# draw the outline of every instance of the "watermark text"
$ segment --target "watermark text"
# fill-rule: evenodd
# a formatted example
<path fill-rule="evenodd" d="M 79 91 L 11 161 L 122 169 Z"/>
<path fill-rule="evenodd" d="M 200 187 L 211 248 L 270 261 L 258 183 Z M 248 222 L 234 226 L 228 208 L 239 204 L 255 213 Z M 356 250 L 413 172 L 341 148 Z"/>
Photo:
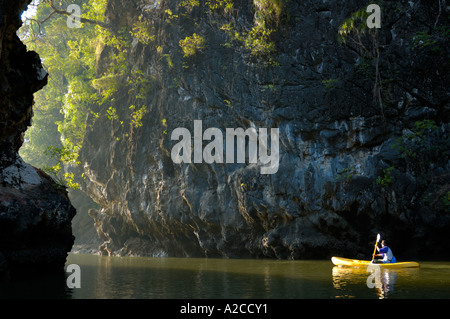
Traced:
<path fill-rule="evenodd" d="M 268 128 L 259 128 L 258 132 L 256 128 L 250 127 L 245 130 L 242 128 L 226 128 L 226 135 L 225 148 L 226 154 L 224 159 L 224 140 L 222 131 L 218 128 L 208 128 L 203 133 L 202 120 L 194 120 L 194 133 L 193 142 L 192 144 L 191 133 L 187 128 L 176 128 L 171 135 L 171 140 L 179 140 L 179 142 L 173 146 L 171 153 L 171 157 L 174 163 L 200 163 L 204 162 L 209 164 L 214 163 L 233 163 L 245 163 L 248 154 L 248 163 L 255 164 L 259 162 L 261 166 L 260 170 L 261 174 L 274 174 L 278 171 L 279 165 L 279 128 L 270 128 L 270 148 L 268 141 Z M 203 141 L 212 141 L 206 145 L 203 149 Z M 192 159 L 192 147 L 193 149 L 193 162 Z"/>

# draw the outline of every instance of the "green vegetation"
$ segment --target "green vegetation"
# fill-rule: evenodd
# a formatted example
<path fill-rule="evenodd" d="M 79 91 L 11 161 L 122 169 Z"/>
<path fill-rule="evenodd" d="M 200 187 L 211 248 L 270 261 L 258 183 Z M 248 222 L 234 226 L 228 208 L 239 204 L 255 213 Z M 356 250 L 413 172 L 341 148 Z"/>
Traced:
<path fill-rule="evenodd" d="M 93 79 L 91 84 L 94 89 L 96 89 L 98 94 L 101 98 L 101 104 L 106 102 L 111 99 L 114 93 L 116 93 L 119 88 L 121 84 L 121 76 L 116 74 L 108 74 L 96 79 Z"/>
<path fill-rule="evenodd" d="M 362 43 L 362 38 L 366 33 L 369 30 L 366 22 L 368 15 L 365 8 L 359 10 L 354 12 L 351 16 L 343 21 L 339 28 L 338 33 L 338 40 L 343 43 L 347 43 L 348 40 L 359 46 L 364 47 Z"/>
<path fill-rule="evenodd" d="M 329 78 L 331 79 L 324 80 L 322 81 L 322 85 L 323 83 L 326 89 L 331 89 L 335 88 L 337 84 L 339 81 L 339 79 L 335 79 Z"/>
<path fill-rule="evenodd" d="M 377 28 L 371 29 L 367 28 L 367 22 L 368 14 L 366 11 L 366 7 L 355 12 L 348 18 L 343 21 L 338 30 L 338 41 L 344 45 L 351 47 L 356 52 L 357 52 L 364 64 L 362 65 L 367 76 L 369 68 L 374 70 L 372 71 L 373 77 L 373 98 L 374 104 L 378 104 L 381 112 L 384 117 L 383 92 L 383 86 L 379 63 L 380 59 L 380 47 L 378 39 L 378 33 Z M 372 64 L 371 66 L 368 61 Z"/>
<path fill-rule="evenodd" d="M 200 36 L 195 33 L 191 36 L 189 36 L 182 40 L 180 40 L 179 44 L 183 51 L 184 55 L 184 57 L 190 57 L 196 54 L 198 50 L 201 50 L 205 48 L 205 41 L 204 37 Z"/>
<path fill-rule="evenodd" d="M 359 175 L 359 173 L 355 166 L 350 166 L 352 167 L 345 168 L 338 171 L 337 174 L 336 180 L 339 181 L 348 182 L 355 176 Z"/>
<path fill-rule="evenodd" d="M 52 158 L 56 161 L 56 165 L 50 166 L 45 165 L 41 168 L 53 178 L 59 186 L 66 186 L 73 189 L 79 189 L 79 184 L 75 181 L 75 177 L 73 172 L 64 172 L 62 168 L 66 165 L 76 165 L 80 164 L 77 158 L 77 154 L 73 152 L 69 149 L 65 147 L 49 147 L 44 153 Z"/>
<path fill-rule="evenodd" d="M 253 0 L 253 5 L 257 8 L 256 15 L 256 24 L 267 24 L 274 23 L 278 24 L 283 11 L 284 4 L 282 0 Z"/>
<path fill-rule="evenodd" d="M 439 48 L 437 45 L 437 40 L 430 36 L 427 32 L 423 31 L 419 32 L 417 32 L 413 39 L 412 44 L 413 42 L 413 49 L 419 48 L 432 47 L 432 50 L 438 50 Z"/>
<path fill-rule="evenodd" d="M 443 195 L 442 200 L 443 204 L 444 204 L 447 211 L 448 212 L 450 212 L 450 191 L 447 191 L 446 194 Z"/>
<path fill-rule="evenodd" d="M 144 100 L 150 90 L 151 78 L 146 76 L 142 71 L 128 65 L 127 54 L 131 46 L 132 36 L 145 45 L 154 40 L 152 27 L 144 17 L 138 19 L 131 29 L 113 29 L 104 23 L 104 16 L 107 0 L 83 0 L 78 4 L 82 7 L 81 28 L 68 28 L 66 23 L 67 17 L 64 9 L 73 1 L 65 0 L 56 2 L 45 0 L 38 5 L 35 17 L 25 22 L 23 27 L 19 30 L 19 35 L 29 49 L 37 51 L 41 56 L 44 68 L 49 74 L 49 84 L 35 94 L 33 125 L 26 133 L 24 144 L 20 151 L 21 156 L 28 162 L 49 172 L 59 184 L 74 188 L 78 187 L 77 181 L 82 177 L 74 175 L 72 167 L 79 165 L 78 155 L 83 143 L 87 124 L 92 125 L 96 121 L 102 118 L 117 122 L 123 128 L 126 121 L 130 123 L 130 130 L 144 125 L 144 116 L 147 112 Z M 116 105 L 116 96 L 125 88 L 136 99 L 134 104 L 126 113 Z"/>
<path fill-rule="evenodd" d="M 135 128 L 137 128 L 143 126 L 143 118 L 144 116 L 147 112 L 147 107 L 145 106 L 143 106 L 138 109 L 133 105 L 129 107 L 132 112 L 131 115 L 132 120 L 131 121 L 131 126 Z"/>
<path fill-rule="evenodd" d="M 163 134 L 165 134 L 166 136 L 167 132 L 167 121 L 166 119 L 162 119 L 162 121 L 161 121 L 163 128 L 164 126 Z"/>
<path fill-rule="evenodd" d="M 143 16 L 139 16 L 138 21 L 137 20 L 133 26 L 132 31 L 130 31 L 130 34 L 138 39 L 139 42 L 145 45 L 149 44 L 155 40 L 154 28 L 150 26 L 150 24 L 148 20 L 144 17 Z"/>
<path fill-rule="evenodd" d="M 383 169 L 383 176 L 378 176 L 376 182 L 378 184 L 383 186 L 387 186 L 391 185 L 393 177 L 392 174 L 393 169 L 394 171 L 394 166 L 392 166 L 385 169 Z"/>
<path fill-rule="evenodd" d="M 428 31 L 420 31 L 415 34 L 412 40 L 412 47 L 414 50 L 425 49 L 430 48 L 433 53 L 438 53 L 442 50 L 441 43 L 443 43 L 450 38 L 450 26 L 441 26 L 435 28 Z"/>
<path fill-rule="evenodd" d="M 173 14 L 172 10 L 170 9 L 166 9 L 165 12 L 166 13 L 169 20 L 170 21 L 174 19 L 176 19 L 180 16 L 179 15 Z"/>
<path fill-rule="evenodd" d="M 256 59 L 265 63 L 266 66 L 277 66 L 279 65 L 274 58 L 276 51 L 276 46 L 272 38 L 273 35 L 277 30 L 284 12 L 285 1 L 279 0 L 255 0 L 253 1 L 255 12 L 254 26 L 249 30 L 245 30 L 239 31 L 232 22 L 224 24 L 219 28 L 223 31 L 226 32 L 229 38 L 229 42 L 225 43 L 224 46 L 232 48 L 234 43 L 240 47 L 250 52 L 251 57 Z M 226 7 L 231 10 L 232 6 L 228 3 Z"/>
<path fill-rule="evenodd" d="M 257 57 L 261 59 L 265 59 L 269 65 L 279 65 L 273 58 L 273 55 L 276 51 L 275 44 L 271 38 L 271 35 L 276 32 L 276 28 L 278 27 L 283 11 L 284 5 L 284 1 L 280 0 L 254 0 L 253 3 L 255 7 L 255 26 L 245 35 L 245 47 L 250 51 L 252 56 Z"/>
<path fill-rule="evenodd" d="M 255 13 L 254 23 L 251 29 L 239 27 L 239 31 L 234 21 L 222 25 L 219 29 L 227 33 L 229 40 L 223 45 L 230 48 L 236 46 L 249 52 L 251 57 L 263 62 L 267 65 L 278 65 L 273 57 L 276 52 L 276 47 L 272 37 L 276 31 L 284 13 L 284 8 L 286 0 L 254 0 L 253 2 Z M 205 48 L 205 39 L 196 33 L 191 36 L 188 36 L 178 42 L 186 58 L 193 56 L 200 50 Z M 206 14 L 212 15 L 216 12 L 220 12 L 226 15 L 231 13 L 234 8 L 233 0 L 208 0 L 203 4 L 207 10 Z M 199 1 L 193 0 L 186 0 L 180 2 L 178 6 L 182 9 L 176 15 L 170 8 L 165 10 L 166 16 L 169 23 L 181 17 L 189 17 L 189 13 L 196 7 L 200 7 Z"/>
<path fill-rule="evenodd" d="M 179 5 L 181 7 L 185 7 L 188 12 L 193 11 L 191 10 L 195 7 L 198 7 L 200 4 L 198 0 L 182 0 Z"/>
<path fill-rule="evenodd" d="M 19 35 L 29 50 L 35 50 L 40 54 L 44 68 L 49 74 L 49 84 L 35 94 L 33 125 L 26 133 L 24 144 L 20 151 L 22 157 L 34 166 L 44 168 L 53 175 L 58 182 L 69 187 L 77 187 L 76 181 L 83 177 L 74 175 L 74 167 L 79 165 L 78 157 L 85 138 L 86 131 L 98 121 L 110 121 L 117 129 L 115 139 L 128 138 L 133 131 L 145 125 L 145 119 L 150 110 L 148 98 L 157 78 L 130 64 L 128 60 L 132 45 L 150 46 L 154 50 L 156 58 L 166 62 L 169 68 L 188 67 L 189 60 L 207 47 L 207 39 L 197 30 L 181 36 L 177 43 L 185 60 L 181 66 L 174 52 L 168 51 L 163 38 L 157 37 L 155 22 L 143 11 L 129 28 L 106 24 L 105 12 L 109 0 L 81 0 L 77 3 L 81 8 L 81 28 L 68 28 L 67 23 L 68 14 L 64 9 L 74 2 L 70 0 L 40 0 L 35 16 L 27 20 L 19 31 Z M 204 10 L 210 15 L 212 24 L 215 15 L 228 18 L 229 23 L 221 26 L 215 21 L 216 25 L 228 35 L 228 42 L 223 45 L 243 51 L 244 55 L 265 65 L 278 65 L 274 58 L 276 51 L 274 35 L 286 14 L 285 7 L 287 0 L 253 0 L 254 20 L 249 24 L 237 25 L 233 14 L 238 11 L 233 0 L 183 0 L 175 8 L 165 8 L 164 22 L 175 25 L 179 19 L 193 19 L 193 26 L 199 28 L 194 11 Z M 126 94 L 129 105 L 118 105 Z M 272 85 L 269 90 L 277 90 Z"/>
<path fill-rule="evenodd" d="M 416 121 L 413 128 L 407 133 L 400 137 L 392 147 L 400 152 L 400 156 L 405 160 L 407 165 L 411 172 L 415 172 L 418 176 L 427 174 L 430 164 L 438 161 L 444 158 L 448 158 L 450 154 L 450 140 L 444 136 L 441 136 L 438 125 L 432 120 L 424 119 L 426 120 Z"/>
<path fill-rule="evenodd" d="M 26 132 L 24 144 L 20 151 L 21 156 L 32 165 L 43 168 L 62 184 L 65 179 L 65 184 L 70 187 L 77 187 L 72 174 L 63 171 L 64 166 L 76 165 L 79 150 L 83 141 L 86 127 L 86 116 L 93 100 L 99 100 L 95 89 L 90 83 L 95 77 L 95 47 L 98 42 L 96 31 L 101 26 L 91 23 L 82 24 L 83 28 L 68 28 L 66 24 L 66 16 L 54 14 L 53 3 L 49 1 L 43 1 L 37 8 L 37 13 L 33 20 L 27 21 L 19 31 L 22 39 L 29 49 L 39 52 L 44 67 L 49 73 L 49 84 L 35 94 L 35 100 L 33 126 Z M 89 13 L 82 18 L 102 23 L 102 14 L 105 8 L 105 1 L 85 0 L 82 3 L 83 8 L 90 7 Z M 61 1 L 61 7 L 67 6 L 70 1 Z"/>
<path fill-rule="evenodd" d="M 433 157 L 448 156 L 450 152 L 448 146 L 448 144 L 436 143 L 435 139 L 437 134 L 439 133 L 437 124 L 433 121 L 425 119 L 425 120 L 415 122 L 414 129 L 397 140 L 397 143 L 392 146 L 400 151 L 402 158 L 412 161 L 420 165 L 425 165 L 431 161 Z"/>
<path fill-rule="evenodd" d="M 433 167 L 442 167 L 448 160 L 450 153 L 450 139 L 435 121 L 426 119 L 414 122 L 414 127 L 407 131 L 403 136 L 398 138 L 392 148 L 397 150 L 405 163 L 406 170 L 410 175 L 415 176 L 417 183 L 416 187 L 420 189 L 423 194 L 422 200 L 430 205 L 431 209 L 444 209 L 444 211 L 450 212 L 450 186 L 448 183 L 448 174 L 434 170 Z"/>
<path fill-rule="evenodd" d="M 150 92 L 152 85 L 152 80 L 154 80 L 154 76 L 146 76 L 143 71 L 135 67 L 132 67 L 127 76 L 127 81 L 126 81 L 128 89 L 128 94 L 136 99 L 140 100 L 144 100 Z"/>
<path fill-rule="evenodd" d="M 212 13 L 212 11 L 220 9 L 222 9 L 227 13 L 231 12 L 232 9 L 234 4 L 233 5 L 233 0 L 206 0 L 205 3 L 205 5 L 211 10 L 207 13 Z"/>
<path fill-rule="evenodd" d="M 266 28 L 265 24 L 256 24 L 251 31 L 247 33 L 245 39 L 244 37 L 245 48 L 249 50 L 253 56 L 261 58 L 268 57 L 269 59 L 272 54 L 276 52 L 275 44 L 271 39 L 271 35 L 274 31 L 274 29 Z M 272 63 L 274 61 L 268 60 Z"/>

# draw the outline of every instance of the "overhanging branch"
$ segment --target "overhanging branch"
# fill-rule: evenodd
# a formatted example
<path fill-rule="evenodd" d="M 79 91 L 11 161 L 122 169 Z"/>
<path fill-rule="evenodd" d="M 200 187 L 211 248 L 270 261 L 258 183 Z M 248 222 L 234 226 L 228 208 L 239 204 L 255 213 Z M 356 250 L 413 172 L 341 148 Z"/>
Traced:
<path fill-rule="evenodd" d="M 109 27 L 108 24 L 98 20 L 94 20 L 81 17 L 78 18 L 80 18 L 80 22 L 85 23 L 97 25 L 107 28 Z M 51 14 L 55 13 L 68 16 L 71 16 L 72 14 L 64 10 L 61 10 L 55 7 L 53 0 L 51 0 L 50 3 L 51 8 L 54 10 Z"/>
<path fill-rule="evenodd" d="M 72 13 L 62 10 L 58 8 L 54 5 L 53 0 L 49 0 L 45 2 L 47 2 L 53 10 L 46 18 L 40 21 L 33 19 L 27 19 L 38 23 L 39 27 L 43 23 L 44 23 L 48 20 L 55 14 L 65 15 L 68 16 L 72 16 Z M 105 28 L 109 28 L 108 24 L 98 20 L 89 19 L 87 18 L 79 17 L 81 23 L 86 23 L 94 25 L 98 25 Z"/>

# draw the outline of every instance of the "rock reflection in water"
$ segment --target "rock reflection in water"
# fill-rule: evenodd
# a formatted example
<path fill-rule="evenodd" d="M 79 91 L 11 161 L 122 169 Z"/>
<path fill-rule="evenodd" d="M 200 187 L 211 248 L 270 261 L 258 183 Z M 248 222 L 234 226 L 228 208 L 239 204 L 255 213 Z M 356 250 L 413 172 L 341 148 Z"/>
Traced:
<path fill-rule="evenodd" d="M 380 299 L 388 298 L 390 296 L 394 293 L 398 279 L 409 279 L 413 278 L 417 275 L 419 270 L 416 268 L 394 269 L 385 269 L 376 265 L 372 265 L 367 267 L 341 267 L 337 266 L 333 267 L 332 272 L 333 287 L 336 289 L 336 298 L 352 298 L 358 295 L 363 290 L 373 290 L 376 296 Z"/>

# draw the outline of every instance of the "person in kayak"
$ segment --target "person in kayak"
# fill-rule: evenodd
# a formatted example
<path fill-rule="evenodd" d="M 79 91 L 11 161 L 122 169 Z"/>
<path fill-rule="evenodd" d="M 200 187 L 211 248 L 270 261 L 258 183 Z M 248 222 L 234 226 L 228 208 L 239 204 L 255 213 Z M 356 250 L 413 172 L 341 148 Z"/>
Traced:
<path fill-rule="evenodd" d="M 374 260 L 374 262 L 383 263 L 395 263 L 396 261 L 396 259 L 392 252 L 392 251 L 387 245 L 386 241 L 382 239 L 381 244 L 382 248 L 377 247 L 378 252 L 380 253 L 375 256 L 380 256 L 383 258 L 380 260 Z"/>

